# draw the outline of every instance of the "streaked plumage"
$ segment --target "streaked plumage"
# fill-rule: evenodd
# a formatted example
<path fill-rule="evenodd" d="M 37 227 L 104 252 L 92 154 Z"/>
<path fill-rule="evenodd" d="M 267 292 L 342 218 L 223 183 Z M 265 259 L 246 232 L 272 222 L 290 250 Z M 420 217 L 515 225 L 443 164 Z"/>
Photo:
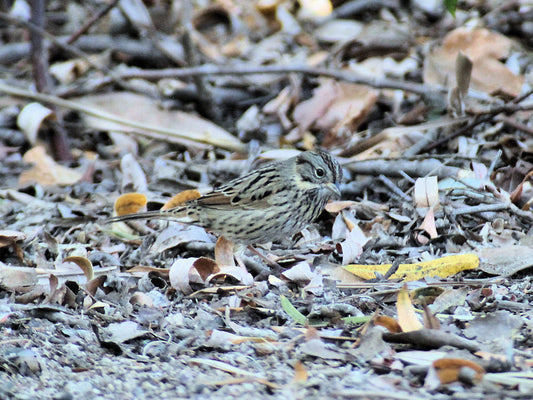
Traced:
<path fill-rule="evenodd" d="M 213 191 L 199 198 L 172 209 L 125 215 L 111 218 L 110 222 L 151 218 L 172 219 L 180 222 L 195 224 L 214 231 L 235 242 L 246 244 L 286 240 L 304 228 L 319 216 L 328 200 L 340 197 L 338 186 L 342 177 L 342 170 L 338 162 L 328 153 L 322 151 L 312 152 L 308 151 L 286 160 L 270 163 L 233 180 Z"/>

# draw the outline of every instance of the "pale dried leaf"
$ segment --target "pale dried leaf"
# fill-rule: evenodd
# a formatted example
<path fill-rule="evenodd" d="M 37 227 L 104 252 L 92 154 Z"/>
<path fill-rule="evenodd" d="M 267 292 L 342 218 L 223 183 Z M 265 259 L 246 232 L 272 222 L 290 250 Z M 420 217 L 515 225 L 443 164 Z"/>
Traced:
<path fill-rule="evenodd" d="M 85 121 L 89 127 L 105 131 L 118 131 L 134 133 L 154 139 L 159 139 L 196 148 L 207 148 L 210 144 L 236 151 L 241 151 L 245 149 L 240 141 L 224 129 L 200 117 L 180 111 L 170 111 L 162 109 L 157 101 L 138 94 L 126 92 L 111 92 L 102 94 L 81 97 L 74 100 L 77 104 L 90 108 L 91 112 L 95 110 L 105 115 L 109 114 L 115 118 L 119 118 L 127 122 L 123 124 L 94 116 L 84 115 Z M 137 127 L 132 127 L 129 122 Z"/>
<path fill-rule="evenodd" d="M 460 27 L 449 33 L 445 38 L 441 47 L 435 48 L 426 58 L 424 66 L 424 82 L 434 84 L 447 84 L 451 87 L 457 86 L 455 75 L 455 64 L 457 55 L 460 51 L 472 60 L 473 65 L 471 81 L 472 88 L 488 93 L 503 92 L 515 97 L 520 93 L 525 77 L 514 74 L 499 60 L 508 56 L 513 42 L 503 35 L 482 28 L 478 29 L 471 29 Z"/>
<path fill-rule="evenodd" d="M 220 236 L 217 241 L 215 247 L 215 259 L 218 265 L 222 267 L 226 266 L 235 267 L 234 250 L 235 244 L 231 241 L 222 236 Z"/>
<path fill-rule="evenodd" d="M 207 283 L 213 281 L 211 280 L 217 279 L 221 277 L 229 276 L 244 285 L 253 285 L 254 281 L 253 276 L 248 272 L 244 269 L 240 267 L 224 267 L 219 269 L 220 271 L 210 276 L 206 281 Z"/>
<path fill-rule="evenodd" d="M 72 185 L 81 179 L 82 175 L 80 172 L 63 166 L 56 163 L 51 157 L 47 155 L 43 146 L 37 146 L 27 151 L 23 157 L 24 161 L 34 164 L 34 165 L 31 169 L 23 171 L 19 178 L 19 185 L 24 186 L 35 183 L 38 183 L 43 186 L 62 185 Z"/>
<path fill-rule="evenodd" d="M 145 175 L 141 167 L 132 154 L 128 153 L 122 157 L 120 165 L 122 173 L 122 182 L 121 186 L 123 191 L 133 191 L 141 193 L 146 193 L 148 190 L 147 180 Z"/>
<path fill-rule="evenodd" d="M 41 126 L 46 119 L 54 116 L 54 112 L 50 109 L 40 104 L 40 103 L 33 102 L 26 105 L 19 113 L 17 119 L 17 125 L 25 134 L 29 142 L 33 145 L 36 144 L 38 132 Z"/>
<path fill-rule="evenodd" d="M 496 248 L 483 248 L 478 250 L 477 253 L 480 259 L 480 264 L 479 268 L 486 273 L 507 277 L 512 275 L 519 271 L 533 266 L 533 248 L 526 246 L 515 245 L 517 246 L 508 246 Z"/>
<path fill-rule="evenodd" d="M 305 262 L 306 261 L 301 261 L 289 269 L 283 272 L 281 275 L 290 281 L 302 283 L 308 283 L 312 279 L 315 274 L 311 269 L 309 263 Z"/>
<path fill-rule="evenodd" d="M 199 259 L 195 258 L 186 258 L 184 259 L 177 259 L 172 265 L 169 272 L 169 279 L 172 287 L 179 290 L 185 294 L 189 294 L 193 291 L 190 285 L 190 282 L 200 283 L 204 283 L 198 272 L 194 267 L 194 263 Z"/>
<path fill-rule="evenodd" d="M 434 239 L 438 237 L 437 229 L 436 226 L 435 221 L 434 212 L 432 207 L 430 207 L 420 227 L 418 228 L 428 233 L 431 239 Z"/>
<path fill-rule="evenodd" d="M 184 243 L 195 242 L 199 242 L 210 243 L 212 240 L 205 230 L 206 229 L 193 225 L 189 225 L 173 223 L 158 234 L 154 243 L 149 250 L 155 253 L 160 253 Z"/>
<path fill-rule="evenodd" d="M 421 208 L 431 207 L 435 209 L 440 206 L 438 186 L 438 178 L 435 176 L 431 176 L 429 177 L 419 178 L 415 181 L 414 194 L 413 200 L 416 207 Z"/>

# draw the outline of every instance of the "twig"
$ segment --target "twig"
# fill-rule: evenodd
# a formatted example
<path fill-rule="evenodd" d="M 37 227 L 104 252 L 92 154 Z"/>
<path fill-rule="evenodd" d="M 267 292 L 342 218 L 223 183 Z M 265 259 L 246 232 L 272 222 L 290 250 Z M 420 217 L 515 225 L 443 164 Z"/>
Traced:
<path fill-rule="evenodd" d="M 458 176 L 459 168 L 447 166 L 443 163 L 435 159 L 416 160 L 412 161 L 397 159 L 393 159 L 387 162 L 383 162 L 384 161 L 380 159 L 375 160 L 351 161 L 346 165 L 357 174 L 378 176 L 381 175 L 399 177 L 403 176 L 400 171 L 414 177 L 418 177 L 425 176 L 430 173 L 436 173 L 438 177 L 443 178 L 453 176 Z"/>
<path fill-rule="evenodd" d="M 109 69 L 100 65 L 99 65 L 89 58 L 87 54 L 80 50 L 76 47 L 63 42 L 51 34 L 46 31 L 41 27 L 31 22 L 28 22 L 21 19 L 15 18 L 4 12 L 0 12 L 0 19 L 22 26 L 29 30 L 32 35 L 37 35 L 42 38 L 45 38 L 58 47 L 65 50 L 69 53 L 74 55 L 82 59 L 95 69 L 108 75 L 113 83 L 114 82 L 121 87 L 136 91 L 134 87 L 133 90 L 130 85 L 122 80 L 120 76 Z"/>
<path fill-rule="evenodd" d="M 112 122 L 142 130 L 137 132 L 130 132 L 131 134 L 169 141 L 177 143 L 181 143 L 178 139 L 182 139 L 215 146 L 226 150 L 241 152 L 245 152 L 245 147 L 243 144 L 232 142 L 219 138 L 211 137 L 208 131 L 203 135 L 192 136 L 191 134 L 186 135 L 176 131 L 142 123 L 122 118 L 104 111 L 71 101 L 62 99 L 56 96 L 33 92 L 23 89 L 15 87 L 0 80 L 0 91 L 13 96 L 25 98 L 52 104 Z M 143 132 L 144 130 L 151 133 Z"/>
<path fill-rule="evenodd" d="M 533 136 L 533 127 L 530 127 L 515 120 L 505 116 L 500 116 L 499 115 L 498 120 L 502 121 L 504 124 L 521 131 L 531 136 Z"/>
<path fill-rule="evenodd" d="M 49 73 L 48 54 L 45 48 L 43 36 L 34 30 L 30 30 L 31 52 L 31 58 L 34 78 L 37 90 L 43 93 L 47 93 L 51 92 L 53 84 Z M 61 161 L 67 161 L 72 159 L 68 143 L 66 132 L 59 121 L 48 134 L 51 149 L 55 159 Z M 31 6 L 31 20 L 33 24 L 41 29 L 45 23 L 45 8 L 46 4 L 45 0 L 35 0 Z"/>
<path fill-rule="evenodd" d="M 423 150 L 424 152 L 428 152 L 453 139 L 469 131 L 474 127 L 482 123 L 490 121 L 493 117 L 492 115 L 490 116 L 476 117 L 470 122 L 466 125 L 449 135 L 427 146 Z"/>
<path fill-rule="evenodd" d="M 52 81 L 50 76 L 48 73 L 48 55 L 44 46 L 43 35 L 35 30 L 30 30 L 31 56 L 33 74 L 37 90 L 43 93 L 49 93 L 52 86 Z M 31 23 L 42 30 L 45 23 L 45 4 L 44 0 L 36 0 L 32 3 L 31 10 Z"/>
<path fill-rule="evenodd" d="M 383 183 L 397 196 L 401 199 L 407 202 L 412 202 L 412 198 L 403 192 L 400 188 L 384 175 L 380 174 L 379 176 L 379 180 Z"/>
<path fill-rule="evenodd" d="M 478 213 L 494 211 L 499 211 L 509 209 L 509 205 L 505 203 L 497 203 L 495 204 L 483 204 L 476 206 L 467 206 L 451 211 L 450 215 L 451 214 L 455 216 L 461 215 Z"/>
<path fill-rule="evenodd" d="M 498 114 L 505 113 L 513 113 L 519 111 L 524 111 L 533 109 L 533 104 L 522 105 L 518 104 L 533 94 L 533 89 L 524 94 L 515 98 L 511 101 L 509 103 L 480 112 L 470 113 L 474 115 L 474 119 L 466 125 L 450 135 L 425 147 L 423 151 L 430 151 L 443 144 L 467 132 L 476 126 L 483 123 L 488 122 L 495 118 Z"/>
<path fill-rule="evenodd" d="M 433 93 L 446 93 L 446 88 L 434 85 L 426 85 L 413 82 L 407 82 L 384 78 L 378 78 L 362 76 L 350 71 L 343 71 L 325 68 L 317 68 L 305 66 L 291 66 L 281 65 L 259 66 L 219 66 L 205 64 L 197 67 L 153 70 L 147 70 L 121 73 L 120 77 L 124 79 L 131 78 L 137 78 L 149 80 L 155 80 L 165 78 L 179 78 L 195 76 L 236 75 L 271 74 L 281 74 L 298 73 L 316 76 L 324 76 L 352 83 L 364 84 L 377 88 L 399 89 L 422 95 L 427 95 Z"/>
<path fill-rule="evenodd" d="M 70 36 L 66 43 L 70 45 L 70 44 L 74 43 L 77 39 L 91 28 L 93 24 L 99 20 L 114 8 L 120 0 L 114 0 L 108 4 L 99 9 L 81 28 Z"/>
<path fill-rule="evenodd" d="M 183 12 L 181 23 L 183 28 L 182 35 L 182 43 L 187 60 L 191 66 L 195 66 L 199 64 L 197 51 L 192 39 L 192 33 L 194 30 L 192 22 L 192 4 L 189 2 L 184 3 Z M 214 101 L 213 102 L 212 94 L 207 86 L 205 81 L 202 76 L 197 75 L 192 78 L 202 101 L 198 102 L 198 107 L 201 113 L 210 119 L 216 121 L 220 121 L 220 115 Z"/>

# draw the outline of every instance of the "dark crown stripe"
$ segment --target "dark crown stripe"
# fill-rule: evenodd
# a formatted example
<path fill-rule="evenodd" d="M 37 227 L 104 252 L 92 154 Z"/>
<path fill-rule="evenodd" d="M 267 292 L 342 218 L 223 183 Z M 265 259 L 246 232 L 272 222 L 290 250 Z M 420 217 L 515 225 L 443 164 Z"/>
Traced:
<path fill-rule="evenodd" d="M 342 171 L 339 166 L 338 163 L 335 163 L 331 155 L 325 152 L 321 151 L 319 153 L 324 162 L 332 172 L 333 174 L 333 180 L 335 183 L 339 182 L 342 176 Z"/>

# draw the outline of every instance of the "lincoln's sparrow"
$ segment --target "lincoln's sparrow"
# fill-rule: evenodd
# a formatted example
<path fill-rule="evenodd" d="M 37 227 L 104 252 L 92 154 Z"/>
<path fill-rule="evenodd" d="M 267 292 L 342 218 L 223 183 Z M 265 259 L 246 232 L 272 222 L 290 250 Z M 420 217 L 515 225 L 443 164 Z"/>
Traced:
<path fill-rule="evenodd" d="M 328 200 L 341 197 L 337 186 L 342 177 L 342 170 L 338 162 L 328 153 L 321 151 L 314 152 L 308 151 L 286 160 L 270 163 L 248 173 L 199 198 L 172 209 L 125 215 L 111 218 L 110 222 L 138 219 L 159 218 L 176 220 L 180 222 L 194 224 L 217 232 L 228 239 L 242 244 L 263 243 L 287 239 L 304 228 L 319 216 Z"/>

